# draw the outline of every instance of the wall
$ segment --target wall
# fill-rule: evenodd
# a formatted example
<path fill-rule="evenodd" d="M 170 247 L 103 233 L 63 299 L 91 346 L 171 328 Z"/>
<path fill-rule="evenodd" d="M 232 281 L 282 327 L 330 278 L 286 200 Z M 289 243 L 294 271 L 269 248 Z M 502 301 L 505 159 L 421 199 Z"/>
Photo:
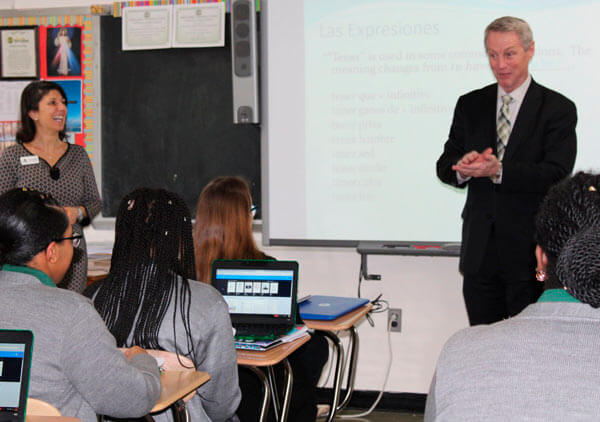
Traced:
<path fill-rule="evenodd" d="M 447 338 L 458 329 L 468 325 L 461 294 L 461 278 L 457 270 L 458 258 L 407 257 L 401 256 L 370 256 L 368 263 L 369 272 L 383 275 L 381 281 L 365 281 L 362 290 L 363 297 L 374 298 L 381 293 L 391 306 L 402 309 L 402 333 L 392 333 L 391 339 L 394 356 L 386 392 L 403 392 L 426 393 L 440 349 Z M 300 263 L 299 296 L 310 294 L 324 294 L 348 296 L 356 296 L 360 257 L 353 248 L 278 247 L 265 247 L 266 253 L 281 259 L 294 259 Z M 356 383 L 357 390 L 379 390 L 383 381 L 387 352 L 387 315 L 378 314 L 374 316 L 375 325 L 374 329 L 365 321 L 359 326 L 360 346 Z M 105 1 L 79 0 L 0 0 L 0 15 L 14 9 L 26 9 L 60 7 L 84 7 L 93 4 L 111 4 Z M 112 244 L 114 234 L 113 230 L 98 230 L 89 227 L 85 232 L 89 244 Z M 261 242 L 260 233 L 256 233 L 257 241 Z"/>
<path fill-rule="evenodd" d="M 16 9 L 23 10 L 32 9 L 51 8 L 60 7 L 64 8 L 71 7 L 81 7 L 104 4 L 109 5 L 113 3 L 111 1 L 103 0 L 0 0 L 0 10 L 5 9 Z"/>

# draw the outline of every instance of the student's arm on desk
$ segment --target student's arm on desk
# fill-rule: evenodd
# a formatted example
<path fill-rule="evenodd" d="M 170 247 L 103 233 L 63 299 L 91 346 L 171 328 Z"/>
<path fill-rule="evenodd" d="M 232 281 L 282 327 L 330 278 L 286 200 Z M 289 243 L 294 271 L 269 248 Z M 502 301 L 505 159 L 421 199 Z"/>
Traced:
<path fill-rule="evenodd" d="M 214 290 L 215 303 L 206 312 L 207 320 L 199 322 L 204 328 L 196 346 L 196 353 L 198 361 L 195 368 L 199 371 L 205 371 L 211 376 L 211 380 L 198 389 L 198 395 L 201 400 L 204 410 L 211 420 L 219 421 L 226 420 L 234 416 L 241 399 L 241 394 L 238 381 L 237 356 L 234 346 L 231 324 L 227 305 L 219 294 Z M 196 396 L 191 400 L 197 400 Z"/>
<path fill-rule="evenodd" d="M 62 344 L 61 363 L 64 372 L 75 387 L 97 413 L 117 417 L 141 417 L 148 413 L 160 395 L 160 376 L 155 359 L 146 354 L 137 354 L 128 361 L 124 354 L 116 348 L 115 340 L 105 326 L 101 318 L 90 303 L 84 302 L 71 317 L 74 322 L 65 337 L 70 340 Z"/>

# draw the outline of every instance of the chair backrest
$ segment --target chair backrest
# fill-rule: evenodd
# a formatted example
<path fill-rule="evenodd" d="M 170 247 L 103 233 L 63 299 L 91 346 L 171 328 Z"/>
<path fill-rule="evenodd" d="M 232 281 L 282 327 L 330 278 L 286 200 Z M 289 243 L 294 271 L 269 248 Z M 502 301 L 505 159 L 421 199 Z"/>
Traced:
<path fill-rule="evenodd" d="M 60 412 L 57 408 L 50 404 L 44 401 L 38 399 L 32 398 L 27 398 L 27 406 L 26 415 L 41 416 L 61 416 Z"/>
<path fill-rule="evenodd" d="M 185 356 L 181 355 L 178 357 L 176 353 L 172 352 L 157 350 L 146 350 L 148 354 L 156 358 L 162 359 L 161 369 L 168 371 L 196 371 L 195 366 L 192 360 Z M 183 402 L 187 402 L 197 393 L 194 391 L 189 394 L 183 398 Z"/>

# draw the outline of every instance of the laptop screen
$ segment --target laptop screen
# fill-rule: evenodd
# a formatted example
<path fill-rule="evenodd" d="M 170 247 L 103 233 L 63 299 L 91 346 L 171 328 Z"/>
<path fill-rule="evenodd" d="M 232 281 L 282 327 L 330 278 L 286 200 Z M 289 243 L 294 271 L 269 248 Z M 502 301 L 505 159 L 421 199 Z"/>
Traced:
<path fill-rule="evenodd" d="M 30 331 L 14 331 L 0 330 L 0 420 L 21 420 L 24 414 L 24 409 L 26 402 L 28 388 L 32 335 Z"/>
<path fill-rule="evenodd" d="M 242 317 L 243 322 L 249 321 L 245 317 L 249 317 L 277 319 L 293 319 L 295 314 L 295 301 L 297 273 L 297 263 L 286 261 L 215 261 L 213 272 L 213 285 L 221 294 L 228 305 L 230 314 L 233 322 L 242 322 L 236 317 Z"/>
<path fill-rule="evenodd" d="M 0 409 L 12 411 L 17 411 L 19 407 L 19 402 L 22 378 L 23 363 L 25 348 L 25 344 L 20 344 L 0 343 Z"/>

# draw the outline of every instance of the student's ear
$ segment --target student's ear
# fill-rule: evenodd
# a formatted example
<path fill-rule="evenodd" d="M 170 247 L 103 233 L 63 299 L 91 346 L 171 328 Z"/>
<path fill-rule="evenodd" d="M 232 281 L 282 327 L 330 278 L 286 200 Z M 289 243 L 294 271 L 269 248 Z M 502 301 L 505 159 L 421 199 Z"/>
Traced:
<path fill-rule="evenodd" d="M 537 264 L 536 270 L 539 271 L 546 271 L 548 263 L 548 257 L 539 245 L 536 245 L 535 253 Z"/>
<path fill-rule="evenodd" d="M 46 248 L 45 251 L 46 261 L 53 264 L 57 262 L 59 258 L 60 254 L 60 251 L 56 242 L 52 241 Z"/>

